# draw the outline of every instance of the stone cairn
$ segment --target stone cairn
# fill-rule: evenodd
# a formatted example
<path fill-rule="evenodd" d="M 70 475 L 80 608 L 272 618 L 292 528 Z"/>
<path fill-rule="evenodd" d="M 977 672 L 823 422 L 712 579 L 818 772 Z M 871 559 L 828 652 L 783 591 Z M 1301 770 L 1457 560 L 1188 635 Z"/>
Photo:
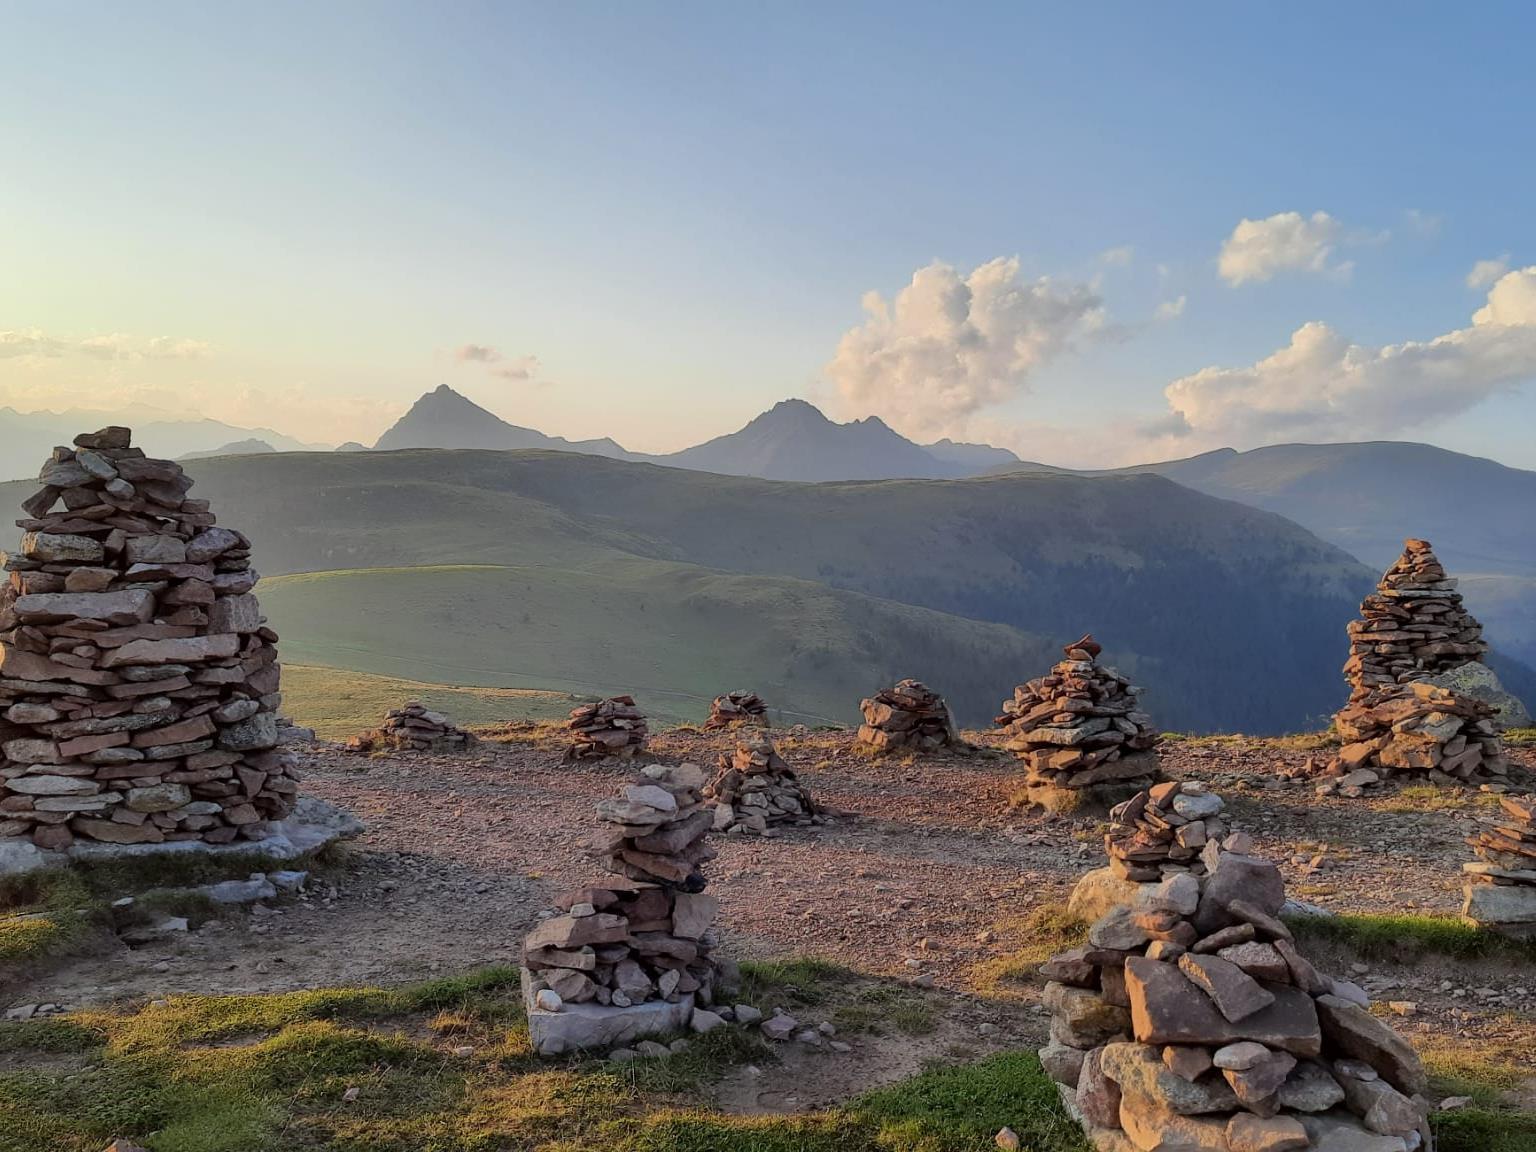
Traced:
<path fill-rule="evenodd" d="M 39 475 L 43 488 L 23 504 L 21 552 L 4 558 L 9 581 L 0 591 L 0 836 L 28 836 L 42 849 L 65 849 L 78 839 L 130 845 L 195 839 L 215 843 L 266 837 L 267 822 L 288 816 L 297 801 L 296 757 L 279 747 L 277 634 L 265 625 L 253 588 L 257 581 L 246 536 L 217 525 L 207 501 L 187 498 L 192 482 L 175 462 L 146 458 L 125 427 L 76 436 L 73 448 L 56 448 Z"/>
<path fill-rule="evenodd" d="M 472 734 L 455 726 L 446 714 L 428 709 L 422 703 L 411 701 L 401 708 L 389 710 L 380 726 L 352 737 L 348 744 L 349 749 L 365 753 L 380 751 L 411 751 L 435 753 L 464 751 L 475 743 L 476 739 Z"/>
<path fill-rule="evenodd" d="M 1120 880 L 1154 883 L 1183 871 L 1201 875 L 1207 870 L 1202 854 L 1209 843 L 1222 843 L 1229 834 L 1223 799 L 1198 782 L 1168 782 L 1158 784 L 1110 810 L 1110 829 L 1105 835 L 1105 847 L 1113 874 Z M 1246 836 L 1237 833 L 1228 850 L 1249 846 Z"/>
<path fill-rule="evenodd" d="M 915 679 L 903 679 L 890 688 L 881 690 L 872 697 L 862 700 L 860 706 L 864 721 L 858 731 L 858 742 L 879 751 L 913 750 L 926 752 L 960 743 L 948 706 L 943 698 Z"/>
<path fill-rule="evenodd" d="M 1225 851 L 1212 839 L 1201 852 L 1208 874 L 1175 873 L 1154 884 L 1129 884 L 1090 928 L 1088 944 L 1059 954 L 1041 967 L 1048 982 L 1043 999 L 1051 1014 L 1050 1041 L 1039 1055 L 1097 1152 L 1139 1152 L 1150 1149 L 1207 1149 L 1213 1152 L 1285 1152 L 1310 1148 L 1406 1152 L 1431 1146 L 1425 1071 L 1410 1044 L 1369 1012 L 1367 994 L 1357 986 L 1322 975 L 1300 952 L 1279 914 L 1285 902 L 1283 880 L 1273 863 L 1242 853 Z"/>
<path fill-rule="evenodd" d="M 1343 670 L 1352 687 L 1351 701 L 1362 698 L 1373 689 L 1432 677 L 1473 661 L 1482 661 L 1488 649 L 1479 622 L 1465 610 L 1455 579 L 1449 578 L 1427 541 L 1407 538 L 1402 555 L 1383 576 L 1376 589 L 1361 604 L 1361 618 L 1348 624 L 1352 652 Z"/>
<path fill-rule="evenodd" d="M 1127 790 L 1144 788 L 1162 777 L 1156 747 L 1161 738 L 1149 715 L 1138 708 L 1138 689 L 1117 672 L 1096 663 L 1102 648 L 1089 634 L 1064 648 L 1065 657 L 1048 674 L 1017 687 L 1012 698 L 1004 702 L 996 723 L 1007 726 L 1007 747 L 1027 765 L 1026 782 L 1031 800 L 1048 804 L 1062 793 L 1109 786 Z"/>
<path fill-rule="evenodd" d="M 559 896 L 556 913 L 538 924 L 523 943 L 524 984 L 534 1048 L 542 1054 L 600 1047 L 688 1027 L 693 1022 L 703 1031 L 706 1021 L 694 1021 L 695 1003 L 709 1005 L 718 984 L 729 983 L 729 967 L 713 957 L 718 899 L 704 893 L 706 882 L 699 868 L 716 854 L 706 843 L 714 815 L 703 799 L 704 772 L 693 764 L 649 766 L 615 797 L 598 802 L 597 813 L 612 828 L 594 850 L 617 877 Z"/>
<path fill-rule="evenodd" d="M 738 739 L 733 756 L 720 755 L 718 763 L 718 774 L 706 790 L 706 796 L 715 801 L 714 829 L 723 831 L 739 828 L 745 832 L 764 833 L 772 826 L 782 824 L 808 825 L 814 821 L 816 808 L 809 791 L 765 735 L 751 734 Z"/>
<path fill-rule="evenodd" d="M 1464 889 L 1465 900 L 1462 915 L 1468 920 L 1520 938 L 1536 938 L 1536 801 L 1529 797 L 1499 796 L 1502 811 L 1498 823 L 1479 832 L 1467 840 L 1479 860 L 1462 866 L 1467 879 Z"/>
<path fill-rule="evenodd" d="M 645 716 L 640 712 L 631 696 L 621 695 L 577 707 L 570 712 L 566 727 L 573 737 L 572 744 L 566 755 L 570 760 L 612 756 L 630 758 L 644 749 L 648 730 Z"/>
<path fill-rule="evenodd" d="M 715 730 L 724 729 L 745 724 L 768 726 L 767 705 L 758 694 L 743 690 L 738 690 L 713 698 L 710 715 L 705 725 L 706 729 Z"/>
<path fill-rule="evenodd" d="M 1323 769 L 1323 791 L 1352 795 L 1396 771 L 1426 774 L 1441 784 L 1502 779 L 1508 771 L 1492 705 L 1429 680 L 1481 661 L 1487 650 L 1478 622 L 1462 607 L 1462 597 L 1425 540 L 1407 539 L 1403 554 L 1361 604 L 1361 619 L 1349 623 L 1351 654 L 1343 669 L 1351 690 L 1349 701 L 1333 718 L 1344 745 Z"/>

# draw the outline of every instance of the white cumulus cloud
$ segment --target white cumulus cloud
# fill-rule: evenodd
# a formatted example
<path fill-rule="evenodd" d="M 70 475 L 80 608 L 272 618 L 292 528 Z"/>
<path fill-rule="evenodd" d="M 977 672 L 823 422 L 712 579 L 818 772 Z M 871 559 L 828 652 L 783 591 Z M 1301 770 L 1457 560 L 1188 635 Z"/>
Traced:
<path fill-rule="evenodd" d="M 1491 286 L 1485 305 L 1473 315 L 1470 325 L 1427 340 L 1380 346 L 1354 344 L 1324 322 L 1310 322 L 1295 331 L 1287 345 L 1247 368 L 1210 367 L 1174 381 L 1165 390 L 1171 413 L 1146 430 L 1149 435 L 1175 435 L 1241 448 L 1288 439 L 1345 440 L 1387 436 L 1461 413 L 1497 393 L 1536 379 L 1536 265 L 1504 274 Z"/>
<path fill-rule="evenodd" d="M 910 435 L 937 436 L 963 431 L 968 417 L 1023 390 L 1032 371 L 1070 348 L 1077 339 L 1105 327 L 1103 299 L 1087 284 L 1044 278 L 1022 281 L 1017 258 L 998 258 L 965 273 L 938 261 L 916 271 L 910 282 L 888 301 L 875 291 L 864 295 L 865 322 L 845 333 L 825 370 L 847 415 L 877 414 Z"/>
<path fill-rule="evenodd" d="M 1306 271 L 1343 278 L 1349 275 L 1353 267 L 1351 262 L 1332 262 L 1341 231 L 1339 222 L 1327 213 L 1320 211 L 1307 218 L 1293 211 L 1279 213 L 1260 220 L 1242 219 L 1223 243 L 1218 260 L 1218 273 L 1234 286 L 1253 281 L 1267 281 L 1281 271 Z"/>

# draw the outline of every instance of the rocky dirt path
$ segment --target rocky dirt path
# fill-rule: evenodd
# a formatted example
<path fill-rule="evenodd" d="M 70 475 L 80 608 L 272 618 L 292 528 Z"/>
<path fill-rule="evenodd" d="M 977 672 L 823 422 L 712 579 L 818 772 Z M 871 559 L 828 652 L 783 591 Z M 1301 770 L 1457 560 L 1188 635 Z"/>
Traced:
<path fill-rule="evenodd" d="M 626 774 L 617 765 L 561 763 L 559 744 L 523 738 L 452 757 L 409 754 L 362 757 L 323 747 L 307 755 L 305 790 L 353 810 L 369 826 L 340 867 L 325 874 L 297 903 L 217 920 L 172 941 L 81 958 L 5 996 L 11 1002 L 88 1003 L 178 993 L 268 992 L 335 984 L 403 982 L 517 960 L 521 938 L 555 890 L 599 873 L 582 846 L 595 827 L 591 807 Z M 1103 860 L 1094 824 L 1009 810 L 1018 779 L 1011 762 L 996 752 L 878 761 L 856 754 L 846 733 L 780 733 L 782 749 L 834 816 L 827 825 L 761 838 L 722 837 L 709 871 L 728 951 L 746 958 L 817 954 L 872 974 L 931 977 L 945 1005 L 936 1034 L 897 1045 L 866 1037 L 863 1083 L 906 1075 L 912 1062 L 966 1043 L 984 1050 L 1039 1039 L 1045 1027 L 1027 992 L 1015 1003 L 982 1002 L 972 996 L 973 969 L 1018 940 L 1018 924 L 1034 908 L 1064 900 L 1077 877 Z M 1281 787 L 1276 774 L 1306 754 L 1254 741 L 1219 745 L 1173 744 L 1163 758 L 1171 776 L 1206 780 L 1229 797 L 1238 824 L 1254 834 L 1259 852 L 1282 862 L 1291 894 L 1338 910 L 1451 912 L 1458 906 L 1458 871 L 1480 802 L 1475 794 L 1438 798 L 1432 810 L 1417 810 L 1394 793 L 1363 800 L 1316 797 L 1309 786 Z M 1396 983 L 1389 997 L 1418 1004 L 1407 1030 L 1536 1038 L 1536 978 L 1430 964 L 1382 974 Z M 759 1070 L 760 1080 L 722 1085 L 724 1103 L 736 1108 L 812 1106 L 846 1087 L 836 1080 L 794 1096 L 779 1071 Z M 658 735 L 654 754 L 711 765 L 730 738 L 681 730 Z M 1536 757 L 1524 750 L 1515 757 L 1534 769 Z"/>

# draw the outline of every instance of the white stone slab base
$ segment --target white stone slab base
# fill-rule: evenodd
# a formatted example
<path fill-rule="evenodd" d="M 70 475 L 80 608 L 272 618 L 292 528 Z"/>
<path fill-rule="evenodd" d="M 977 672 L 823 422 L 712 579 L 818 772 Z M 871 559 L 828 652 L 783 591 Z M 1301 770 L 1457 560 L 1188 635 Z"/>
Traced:
<path fill-rule="evenodd" d="M 550 1056 L 577 1051 L 594 1051 L 625 1045 L 642 1038 L 686 1031 L 694 1009 L 694 996 L 688 993 L 675 1002 L 651 1001 L 627 1007 L 605 1006 L 594 1003 L 565 1004 L 555 1013 L 535 1007 L 532 975 L 525 967 L 521 974 L 531 1044 L 538 1054 Z"/>

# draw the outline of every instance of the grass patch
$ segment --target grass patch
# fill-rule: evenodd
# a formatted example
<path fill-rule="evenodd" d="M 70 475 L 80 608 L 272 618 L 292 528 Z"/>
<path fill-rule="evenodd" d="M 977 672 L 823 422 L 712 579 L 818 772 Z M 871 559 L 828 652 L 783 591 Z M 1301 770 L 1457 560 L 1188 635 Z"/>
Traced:
<path fill-rule="evenodd" d="M 1536 727 L 1528 727 L 1524 728 L 1510 729 L 1503 734 L 1503 739 L 1506 745 L 1530 747 L 1536 745 Z"/>
<path fill-rule="evenodd" d="M 741 966 L 741 989 L 739 1000 L 767 1011 L 772 1007 L 810 1007 L 822 1004 L 830 998 L 837 986 L 859 979 L 846 968 L 817 957 L 797 957 L 781 960 L 743 962 Z"/>
<path fill-rule="evenodd" d="M 1467 807 L 1494 808 L 1498 806 L 1497 796 L 1491 794 L 1429 784 L 1417 784 L 1407 786 L 1385 798 L 1380 805 L 1381 810 L 1402 813 L 1422 812 L 1459 811 Z"/>
<path fill-rule="evenodd" d="M 1331 943 L 1344 947 L 1364 959 L 1406 962 L 1430 952 L 1460 960 L 1506 957 L 1527 961 L 1536 960 L 1536 942 L 1516 941 L 1450 916 L 1342 914 L 1330 917 L 1299 916 L 1286 919 L 1298 939 Z"/>
<path fill-rule="evenodd" d="M 970 982 L 980 994 L 1005 999 L 1018 998 L 1025 988 L 1042 983 L 1038 967 L 1056 953 L 1083 943 L 1086 939 L 1088 924 L 1069 914 L 1064 904 L 1051 904 L 1035 909 L 1020 921 L 1005 922 L 996 927 L 999 938 L 1022 937 L 1025 943 L 1008 954 L 981 962 L 971 969 Z"/>
<path fill-rule="evenodd" d="M 1529 1051 L 1525 1045 L 1512 1041 L 1485 1043 L 1474 1049 L 1450 1036 L 1422 1036 L 1414 1038 L 1431 1078 L 1431 1091 L 1437 1096 L 1471 1096 L 1472 1104 L 1465 1109 L 1432 1115 L 1440 1152 L 1526 1152 L 1536 1146 L 1536 1115 L 1512 1109 L 1507 1104 L 1508 1094 L 1517 1089 L 1529 1078 Z"/>
<path fill-rule="evenodd" d="M 38 1054 L 37 1069 L 0 1073 L 0 1152 L 96 1152 L 116 1135 L 158 1152 L 287 1152 L 316 1148 L 342 1152 L 502 1152 L 515 1148 L 570 1152 L 599 1147 L 634 1152 L 985 1152 L 999 1127 L 1014 1127 L 1032 1152 L 1084 1152 L 1085 1146 L 1032 1053 L 1011 1054 L 969 1065 L 937 1068 L 829 1111 L 795 1116 L 735 1117 L 702 1110 L 694 1091 L 708 1079 L 745 1061 L 768 1063 L 774 1055 L 754 1033 L 728 1028 L 691 1040 L 688 1050 L 665 1059 L 617 1065 L 594 1059 L 539 1060 L 529 1052 L 513 970 L 496 970 L 399 989 L 337 988 L 267 996 L 179 997 L 135 1010 L 89 1012 L 0 1026 L 0 1048 L 24 1069 L 27 1054 Z M 762 966 L 761 987 L 781 992 L 815 986 L 837 970 L 814 961 Z"/>

